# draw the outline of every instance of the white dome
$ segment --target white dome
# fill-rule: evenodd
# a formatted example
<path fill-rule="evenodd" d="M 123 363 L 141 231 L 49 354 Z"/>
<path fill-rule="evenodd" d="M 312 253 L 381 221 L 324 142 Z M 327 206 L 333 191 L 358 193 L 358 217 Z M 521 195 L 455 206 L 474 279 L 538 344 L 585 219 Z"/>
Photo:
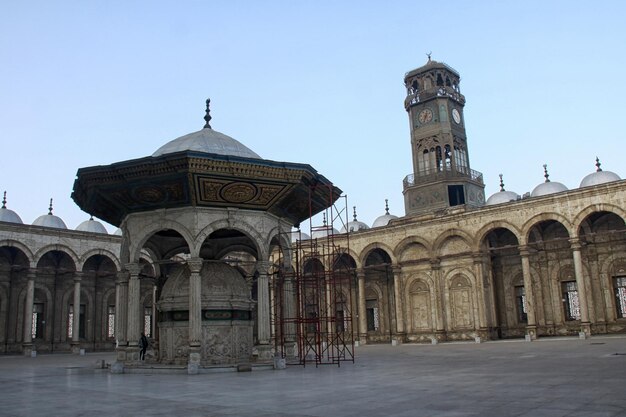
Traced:
<path fill-rule="evenodd" d="M 92 218 L 83 222 L 75 229 L 78 231 L 88 232 L 95 233 L 108 234 L 106 229 L 101 223 L 97 221 Z"/>
<path fill-rule="evenodd" d="M 377 217 L 372 225 L 372 228 L 381 227 L 388 225 L 389 222 L 394 219 L 397 219 L 398 217 L 389 213 L 388 200 L 387 198 L 385 201 L 385 214 L 378 217 Z"/>
<path fill-rule="evenodd" d="M 531 193 L 531 197 L 537 197 L 560 192 L 568 190 L 566 186 L 559 182 L 549 181 L 550 182 L 545 182 L 535 187 Z"/>
<path fill-rule="evenodd" d="M 369 229 L 368 225 L 362 222 L 357 220 L 354 220 L 349 222 L 343 227 L 342 228 L 340 233 L 353 232 L 357 232 L 363 230 Z"/>
<path fill-rule="evenodd" d="M 338 229 L 332 228 L 332 229 L 328 226 L 322 226 L 324 227 L 312 231 L 311 236 L 312 239 L 320 238 L 324 238 L 330 234 L 332 233 L 334 235 L 339 233 Z"/>
<path fill-rule="evenodd" d="M 22 220 L 18 214 L 12 210 L 6 208 L 6 192 L 5 190 L 4 195 L 2 202 L 2 206 L 0 208 L 0 221 L 5 222 L 23 224 Z"/>
<path fill-rule="evenodd" d="M 205 129 L 182 136 L 167 143 L 154 152 L 152 156 L 157 157 L 165 154 L 169 154 L 182 151 L 192 151 L 249 158 L 262 159 L 260 156 L 236 140 L 228 136 L 209 128 L 203 128 Z"/>
<path fill-rule="evenodd" d="M 291 234 L 291 242 L 294 243 L 298 240 L 298 239 L 302 241 L 311 239 L 309 238 L 311 237 L 307 234 L 303 232 L 298 233 L 297 231 L 292 231 Z"/>
<path fill-rule="evenodd" d="M 63 229 L 67 229 L 67 227 L 63 220 L 59 217 L 50 213 L 43 215 L 39 216 L 33 223 L 33 225 L 47 227 Z"/>
<path fill-rule="evenodd" d="M 122 236 L 122 231 L 119 227 L 114 233 L 114 235 L 118 236 Z"/>
<path fill-rule="evenodd" d="M 517 193 L 510 191 L 498 191 L 489 197 L 486 202 L 486 205 L 493 205 L 505 203 L 515 201 L 516 201 L 521 197 Z"/>
<path fill-rule="evenodd" d="M 596 157 L 596 171 L 584 177 L 580 184 L 580 188 L 584 187 L 597 185 L 620 180 L 622 179 L 616 174 L 610 171 L 604 171 L 600 168 L 601 164 L 599 159 L 600 158 Z"/>

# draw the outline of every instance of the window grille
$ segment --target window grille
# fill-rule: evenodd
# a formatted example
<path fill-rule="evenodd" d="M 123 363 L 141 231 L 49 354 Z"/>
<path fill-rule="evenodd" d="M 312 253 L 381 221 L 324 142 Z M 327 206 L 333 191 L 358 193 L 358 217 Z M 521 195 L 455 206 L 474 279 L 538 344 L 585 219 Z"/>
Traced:
<path fill-rule="evenodd" d="M 110 305 L 109 307 L 108 305 L 107 326 L 107 337 L 110 338 L 114 338 L 115 336 L 115 307 L 114 305 Z"/>
<path fill-rule="evenodd" d="M 617 318 L 626 318 L 626 277 L 615 277 L 614 280 L 615 294 L 616 300 Z"/>
<path fill-rule="evenodd" d="M 567 282 L 563 282 L 562 285 L 563 301 L 565 313 L 565 320 L 571 321 L 574 320 L 580 320 L 580 310 L 579 297 L 577 289 L 576 281 L 569 281 Z"/>

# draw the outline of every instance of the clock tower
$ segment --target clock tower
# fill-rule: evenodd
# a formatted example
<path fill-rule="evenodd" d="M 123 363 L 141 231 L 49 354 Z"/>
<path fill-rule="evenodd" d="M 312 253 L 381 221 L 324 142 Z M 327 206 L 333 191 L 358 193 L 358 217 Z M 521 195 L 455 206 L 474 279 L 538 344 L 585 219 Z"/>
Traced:
<path fill-rule="evenodd" d="M 457 71 L 445 64 L 431 60 L 430 55 L 426 65 L 406 73 L 404 80 L 407 91 L 407 96 L 404 104 L 409 117 L 411 136 L 411 144 L 413 163 L 413 174 L 408 175 L 403 182 L 403 191 L 405 203 L 406 215 L 424 214 L 455 206 L 478 207 L 483 205 L 485 200 L 482 174 L 470 168 L 463 112 L 465 98 L 460 92 L 459 84 L 460 77 Z"/>

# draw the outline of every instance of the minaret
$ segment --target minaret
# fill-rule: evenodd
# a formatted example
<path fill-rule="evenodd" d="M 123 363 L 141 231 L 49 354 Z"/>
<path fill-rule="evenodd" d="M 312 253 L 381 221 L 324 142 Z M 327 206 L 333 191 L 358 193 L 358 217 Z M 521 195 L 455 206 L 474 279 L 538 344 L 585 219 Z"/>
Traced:
<path fill-rule="evenodd" d="M 407 91 L 405 102 L 405 108 L 409 115 L 413 164 L 413 173 L 404 178 L 403 189 L 406 215 L 429 213 L 454 206 L 478 207 L 485 204 L 484 185 L 481 173 L 470 169 L 469 158 L 463 113 L 465 98 L 459 91 L 460 76 L 457 71 L 445 64 L 430 59 L 430 54 L 427 63 L 421 67 L 406 73 L 404 80 Z"/>

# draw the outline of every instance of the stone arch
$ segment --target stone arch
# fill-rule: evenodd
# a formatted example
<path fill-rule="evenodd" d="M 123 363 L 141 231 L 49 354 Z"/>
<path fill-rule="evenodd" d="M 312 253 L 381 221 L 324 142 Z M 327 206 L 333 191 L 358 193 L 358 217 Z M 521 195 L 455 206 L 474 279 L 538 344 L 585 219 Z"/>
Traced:
<path fill-rule="evenodd" d="M 74 286 L 66 289 L 61 298 L 61 308 L 55 305 L 57 312 L 61 311 L 61 328 L 62 334 L 61 341 L 70 341 L 71 339 L 68 335 L 69 327 L 68 329 L 69 305 L 73 303 Z M 86 321 L 95 320 L 95 317 L 92 317 L 94 304 L 93 296 L 91 293 L 81 286 L 80 295 L 81 304 L 85 304 L 85 312 L 84 316 Z M 89 335 L 92 329 L 84 324 L 85 328 L 85 339 L 89 340 L 93 340 L 93 335 Z"/>
<path fill-rule="evenodd" d="M 405 299 L 409 301 L 407 308 L 409 321 L 408 321 L 411 331 L 415 332 L 432 330 L 436 321 L 434 307 L 436 306 L 435 295 L 433 290 L 432 281 L 429 277 L 420 274 L 410 279 L 407 283 L 407 289 Z"/>
<path fill-rule="evenodd" d="M 447 289 L 446 294 L 447 301 L 446 306 L 449 322 L 450 330 L 466 330 L 473 329 L 477 322 L 477 318 L 474 310 L 477 305 L 473 289 L 475 288 L 474 277 L 471 272 L 462 268 L 455 268 L 447 273 L 445 279 Z"/>
<path fill-rule="evenodd" d="M 173 230 L 179 234 L 187 244 L 192 257 L 197 256 L 194 251 L 198 250 L 194 245 L 194 241 L 193 234 L 181 223 L 165 219 L 158 220 L 160 221 L 151 223 L 141 230 L 141 238 L 136 241 L 129 241 L 129 249 L 130 257 L 129 261 L 132 263 L 138 262 L 145 245 L 154 235 L 161 231 L 168 230 Z M 123 239 L 128 239 L 127 235 L 125 234 Z"/>
<path fill-rule="evenodd" d="M 199 250 L 207 239 L 213 232 L 224 229 L 225 230 L 235 230 L 242 233 L 252 241 L 256 247 L 259 261 L 269 259 L 269 247 L 266 243 L 266 239 L 253 227 L 248 223 L 239 218 L 236 222 L 223 219 L 220 219 L 209 224 L 201 230 L 194 242 L 194 246 L 198 252 L 192 256 L 198 256 Z"/>
<path fill-rule="evenodd" d="M 483 242 L 491 232 L 497 229 L 505 229 L 512 233 L 517 239 L 518 243 L 522 241 L 522 236 L 521 232 L 518 227 L 507 221 L 503 220 L 496 220 L 490 222 L 486 224 L 478 230 L 475 234 L 476 238 L 473 243 L 474 243 L 474 247 L 471 249 L 475 252 L 479 252 L 482 248 L 481 246 Z"/>
<path fill-rule="evenodd" d="M 419 259 L 431 259 L 433 256 L 432 248 L 429 241 L 417 236 L 409 236 L 397 244 L 394 250 L 394 255 L 399 261 L 403 261 Z"/>
<path fill-rule="evenodd" d="M 53 316 L 53 312 L 56 307 L 54 301 L 52 293 L 48 287 L 40 283 L 35 280 L 34 291 L 35 295 L 34 302 L 37 301 L 38 294 L 43 294 L 43 298 L 45 299 L 46 310 L 44 313 L 46 318 L 48 318 L 44 327 L 44 332 L 43 339 L 46 343 L 51 341 L 52 332 L 54 324 L 52 320 Z M 17 325 L 16 342 L 24 342 L 24 314 L 17 314 Z M 24 286 L 20 288 L 17 296 L 18 300 L 17 301 L 18 311 L 21 312 L 25 311 L 25 304 L 27 288 L 28 287 Z"/>
<path fill-rule="evenodd" d="M 589 205 L 579 211 L 573 219 L 572 223 L 575 228 L 576 232 L 576 236 L 578 236 L 578 231 L 581 225 L 586 219 L 590 215 L 596 212 L 607 212 L 612 213 L 618 216 L 626 222 L 626 210 L 619 206 L 613 204 L 605 203 L 598 203 Z"/>
<path fill-rule="evenodd" d="M 521 229 L 521 236 L 520 245 L 524 245 L 528 243 L 532 228 L 542 222 L 551 220 L 561 224 L 565 229 L 570 237 L 576 236 L 576 232 L 573 227 L 572 223 L 564 216 L 558 213 L 552 212 L 545 212 L 534 216 L 527 220 L 523 225 Z"/>
<path fill-rule="evenodd" d="M 70 248 L 64 245 L 56 244 L 52 245 L 47 245 L 41 248 L 36 252 L 34 256 L 35 264 L 38 265 L 44 255 L 49 252 L 56 251 L 61 252 L 65 254 L 73 261 L 74 267 L 77 272 L 79 263 L 80 265 L 80 260 L 76 253 Z"/>
<path fill-rule="evenodd" d="M 122 267 L 119 258 L 109 250 L 98 248 L 100 249 L 92 249 L 86 252 L 81 256 L 79 265 L 77 265 L 77 269 L 81 271 L 84 269 L 84 266 L 88 259 L 96 255 L 100 255 L 107 258 L 115 265 L 116 271 L 121 271 Z"/>
<path fill-rule="evenodd" d="M 365 265 L 367 257 L 369 256 L 371 252 L 377 249 L 381 250 L 387 254 L 391 261 L 390 263 L 395 264 L 397 260 L 393 252 L 392 248 L 385 244 L 380 242 L 372 242 L 363 248 L 358 256 L 359 257 L 355 256 L 355 260 L 361 265 Z"/>
<path fill-rule="evenodd" d="M 455 254 L 467 252 L 471 252 L 473 245 L 473 238 L 466 232 L 456 228 L 449 229 L 440 234 L 436 239 L 433 245 L 433 252 L 440 256 L 448 254 L 444 250 L 455 240 L 460 240 L 460 243 L 457 244 L 458 248 L 450 247 L 450 254 Z M 461 245 L 464 245 L 467 249 L 462 248 Z"/>
<path fill-rule="evenodd" d="M 23 252 L 26 257 L 28 261 L 30 266 L 33 267 L 36 265 L 35 256 L 31 250 L 24 244 L 18 241 L 10 239 L 0 240 L 0 247 L 12 247 L 18 249 Z"/>

